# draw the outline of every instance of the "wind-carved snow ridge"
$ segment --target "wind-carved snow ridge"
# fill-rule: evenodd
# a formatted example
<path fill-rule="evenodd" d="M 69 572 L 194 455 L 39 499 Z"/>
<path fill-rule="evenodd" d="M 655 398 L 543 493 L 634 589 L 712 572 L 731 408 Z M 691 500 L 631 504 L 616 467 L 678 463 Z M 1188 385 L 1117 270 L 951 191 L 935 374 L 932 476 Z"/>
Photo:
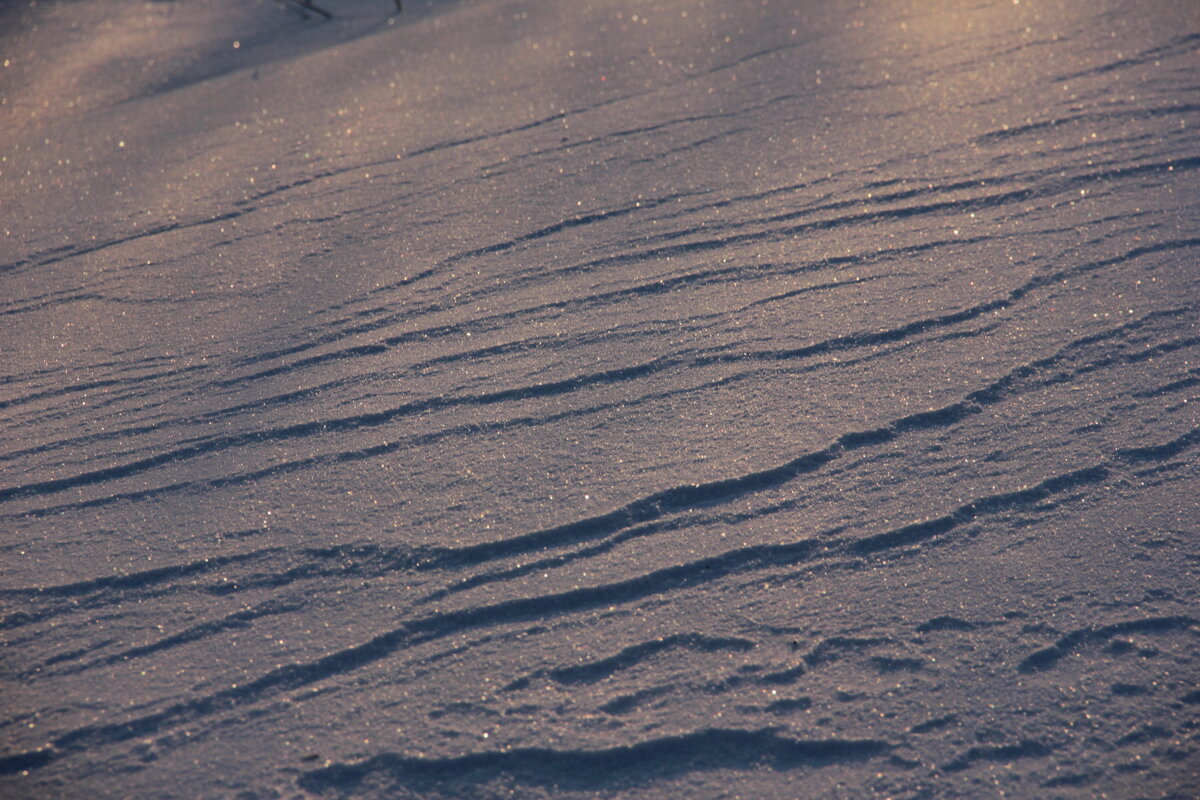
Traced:
<path fill-rule="evenodd" d="M 1191 797 L 1195 780 L 1200 639 L 1195 568 L 1200 419 L 1199 138 L 1200 29 L 1186 13 L 1124 4 L 954 2 L 932 14 L 889 0 L 850 5 L 646 3 L 639 0 L 415 2 L 389 22 L 374 0 L 339 0 L 333 21 L 304 20 L 270 3 L 93 3 L 0 7 L 5 48 L 0 241 L 0 585 L 1 795 L 19 797 L 848 797 Z"/>
<path fill-rule="evenodd" d="M 424 759 L 382 754 L 362 764 L 329 766 L 307 772 L 299 781 L 302 788 L 320 793 L 354 791 L 369 779 L 378 786 L 377 791 L 410 787 L 414 790 L 440 782 L 484 782 L 493 776 L 514 779 L 519 783 L 578 790 L 625 787 L 693 771 L 768 768 L 779 770 L 843 762 L 861 762 L 886 753 L 888 744 L 874 740 L 793 740 L 770 729 L 752 731 L 709 729 L 682 736 L 668 737 L 602 750 L 513 749 L 500 753 L 475 754 L 445 759 Z"/>

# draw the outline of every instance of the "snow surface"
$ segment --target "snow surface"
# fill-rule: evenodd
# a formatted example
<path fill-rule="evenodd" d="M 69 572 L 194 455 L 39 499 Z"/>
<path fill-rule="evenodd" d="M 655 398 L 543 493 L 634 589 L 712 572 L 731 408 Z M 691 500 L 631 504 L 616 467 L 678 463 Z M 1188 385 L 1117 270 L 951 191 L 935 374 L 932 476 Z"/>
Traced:
<path fill-rule="evenodd" d="M 324 0 L 331 22 L 267 0 L 25 0 L 0 5 L 0 748 L 0 796 L 15 798 L 541 797 L 702 798 L 1195 798 L 1200 780 L 1200 415 L 1200 5 L 1193 2 L 936 1 L 452 0 Z"/>

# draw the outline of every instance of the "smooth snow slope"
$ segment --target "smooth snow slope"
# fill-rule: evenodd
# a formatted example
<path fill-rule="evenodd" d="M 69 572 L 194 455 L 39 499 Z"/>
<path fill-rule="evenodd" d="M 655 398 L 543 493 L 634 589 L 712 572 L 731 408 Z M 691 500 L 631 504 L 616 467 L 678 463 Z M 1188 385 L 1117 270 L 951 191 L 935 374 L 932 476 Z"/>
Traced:
<path fill-rule="evenodd" d="M 1184 2 L 975 1 L 413 0 L 393 19 L 391 0 L 323 0 L 338 16 L 328 23 L 265 0 L 45 0 L 0 5 L 0 636 L 0 796 L 21 797 L 1195 798 L 1200 779 L 1200 466 L 1200 5 Z"/>

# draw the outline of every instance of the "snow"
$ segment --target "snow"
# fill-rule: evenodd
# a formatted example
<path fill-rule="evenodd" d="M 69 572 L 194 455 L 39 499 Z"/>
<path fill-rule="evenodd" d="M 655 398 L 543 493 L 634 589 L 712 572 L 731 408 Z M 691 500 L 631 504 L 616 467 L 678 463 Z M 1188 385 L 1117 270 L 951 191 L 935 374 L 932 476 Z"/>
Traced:
<path fill-rule="evenodd" d="M 1192 3 L 906 2 L 431 0 L 325 0 L 331 21 L 270 0 L 43 0 L 0 7 L 0 797 L 1046 797 L 1189 798 L 1200 779 L 1197 452 L 1200 448 L 1199 13 Z"/>

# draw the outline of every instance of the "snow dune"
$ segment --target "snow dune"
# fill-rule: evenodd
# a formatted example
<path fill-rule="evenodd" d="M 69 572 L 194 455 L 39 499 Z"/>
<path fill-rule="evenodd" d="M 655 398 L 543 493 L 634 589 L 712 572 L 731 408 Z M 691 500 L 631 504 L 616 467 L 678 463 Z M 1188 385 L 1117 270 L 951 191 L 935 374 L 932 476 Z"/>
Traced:
<path fill-rule="evenodd" d="M 1119 797 L 1190 798 L 1200 763 L 1200 614 L 1196 579 L 1200 434 L 1200 13 L 1190 2 L 760 2 L 424 0 L 325 0 L 329 21 L 265 0 L 54 1 L 0 6 L 0 636 L 0 795 L 18 797 Z"/>

